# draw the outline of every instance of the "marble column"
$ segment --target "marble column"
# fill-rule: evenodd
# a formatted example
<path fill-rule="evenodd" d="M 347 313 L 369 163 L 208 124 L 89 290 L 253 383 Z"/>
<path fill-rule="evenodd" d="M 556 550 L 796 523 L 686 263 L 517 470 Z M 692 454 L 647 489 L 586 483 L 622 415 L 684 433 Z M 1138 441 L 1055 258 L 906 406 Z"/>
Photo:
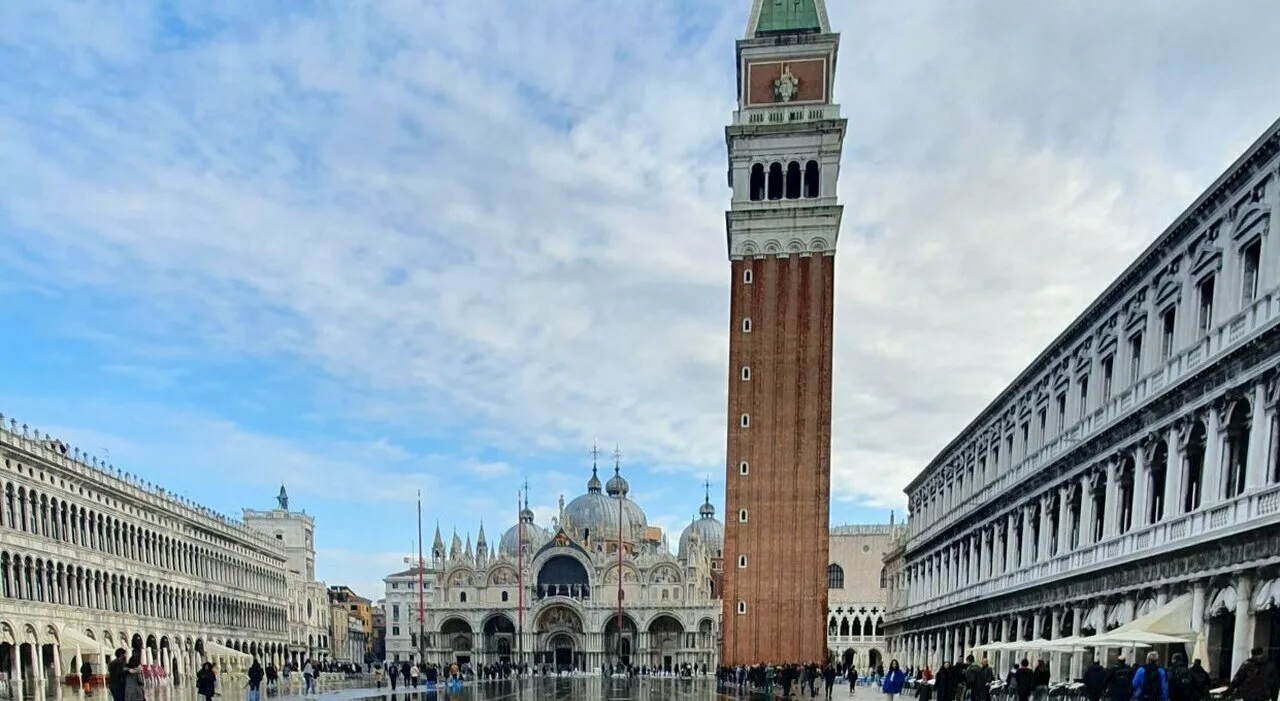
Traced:
<path fill-rule="evenodd" d="M 1144 447 L 1140 445 L 1133 453 L 1134 459 L 1134 471 L 1133 492 L 1131 502 L 1131 530 L 1139 529 L 1147 524 L 1149 511 L 1150 467 L 1146 458 L 1147 453 Z"/>
<path fill-rule="evenodd" d="M 1028 567 L 1032 562 L 1032 557 L 1034 536 L 1032 525 L 1032 511 L 1029 505 L 1021 507 L 1022 536 L 1021 543 L 1021 567 Z"/>
<path fill-rule="evenodd" d="M 1016 533 L 1018 520 L 1020 516 L 1020 512 L 1016 510 L 1007 515 L 1007 536 L 1006 541 L 1007 543 L 1005 563 L 1005 573 L 1013 573 L 1017 568 L 1017 550 Z"/>
<path fill-rule="evenodd" d="M 1206 508 L 1221 502 L 1224 482 L 1224 458 L 1221 414 L 1217 406 L 1212 406 L 1204 414 L 1206 426 L 1206 445 L 1203 472 L 1201 483 L 1201 507 Z"/>
<path fill-rule="evenodd" d="M 1071 680 L 1082 678 L 1084 665 L 1083 664 L 1085 654 L 1083 650 L 1079 650 L 1071 652 L 1070 670 L 1069 675 Z M 1085 607 L 1077 605 L 1072 609 L 1072 636 L 1082 636 L 1082 631 L 1083 620 L 1085 613 Z"/>
<path fill-rule="evenodd" d="M 1245 660 L 1248 659 L 1254 638 L 1255 619 L 1250 610 L 1253 596 L 1254 581 L 1252 573 L 1245 572 L 1238 575 L 1235 582 L 1236 600 L 1234 633 L 1232 643 L 1232 670 L 1238 670 Z"/>
<path fill-rule="evenodd" d="M 1103 540 L 1108 540 L 1118 532 L 1119 515 L 1121 511 L 1119 501 L 1119 464 L 1117 459 L 1108 460 L 1106 467 L 1106 497 L 1103 514 L 1099 514 L 1103 521 Z"/>
<path fill-rule="evenodd" d="M 1055 640 L 1061 637 L 1061 629 L 1063 613 L 1061 609 L 1055 609 L 1051 612 L 1050 625 L 1050 631 L 1049 640 Z M 1058 680 L 1063 675 L 1061 652 L 1054 652 L 1051 656 L 1051 677 Z"/>
<path fill-rule="evenodd" d="M 1184 447 L 1181 443 L 1179 427 L 1177 423 L 1166 432 L 1166 442 L 1168 449 L 1168 460 L 1166 468 L 1166 478 L 1164 494 L 1164 519 L 1171 519 L 1183 513 L 1182 487 L 1186 470 Z M 1183 421 L 1190 421 L 1189 417 Z"/>
<path fill-rule="evenodd" d="M 1082 495 L 1081 501 L 1079 547 L 1083 548 L 1093 543 L 1094 525 L 1094 499 L 1091 478 L 1092 469 L 1085 472 L 1080 479 L 1080 487 Z"/>
<path fill-rule="evenodd" d="M 1070 527 L 1071 523 L 1070 502 L 1070 484 L 1064 484 L 1058 488 L 1059 501 L 1058 516 L 1057 541 L 1058 546 L 1055 555 L 1061 555 L 1070 552 Z"/>
<path fill-rule="evenodd" d="M 1272 409 L 1265 406 L 1266 398 L 1265 383 L 1260 381 L 1254 384 L 1251 399 L 1251 424 L 1247 455 L 1246 478 L 1246 490 L 1250 491 L 1265 485 L 1267 476 L 1267 446 L 1271 436 L 1272 420 Z"/>

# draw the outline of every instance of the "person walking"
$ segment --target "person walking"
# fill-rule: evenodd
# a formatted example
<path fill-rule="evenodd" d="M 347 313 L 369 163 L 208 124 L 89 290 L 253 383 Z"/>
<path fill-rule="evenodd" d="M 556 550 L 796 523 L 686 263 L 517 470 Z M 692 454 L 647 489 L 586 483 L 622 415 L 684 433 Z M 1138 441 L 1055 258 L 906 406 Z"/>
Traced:
<path fill-rule="evenodd" d="M 1035 687 L 1034 675 L 1029 666 L 1029 661 L 1024 658 L 1013 672 L 1014 686 L 1015 692 L 1019 701 L 1029 701 Z"/>
<path fill-rule="evenodd" d="M 1084 672 L 1082 681 L 1089 701 L 1100 701 L 1107 690 L 1108 671 L 1101 664 L 1098 656 L 1094 656 L 1090 665 Z"/>
<path fill-rule="evenodd" d="M 1127 663 L 1123 656 L 1120 656 L 1107 672 L 1105 685 L 1106 689 L 1106 698 L 1110 701 L 1129 701 L 1133 698 L 1132 679 L 1132 669 Z"/>
<path fill-rule="evenodd" d="M 906 676 L 899 664 L 898 660 L 895 659 L 890 662 L 888 670 L 884 676 L 881 686 L 882 693 L 886 695 L 886 701 L 896 701 L 897 697 L 902 693 L 906 683 Z"/>
<path fill-rule="evenodd" d="M 850 665 L 846 673 L 849 683 L 850 695 L 854 695 L 858 678 L 858 674 L 855 667 Z"/>
<path fill-rule="evenodd" d="M 140 650 L 135 650 L 125 665 L 126 671 L 124 694 L 124 701 L 145 701 L 145 687 Z"/>
<path fill-rule="evenodd" d="M 1240 701 L 1270 701 L 1276 698 L 1280 685 L 1275 666 L 1264 655 L 1264 650 L 1258 646 L 1251 650 L 1251 655 L 1239 668 L 1228 686 L 1226 696 L 1240 699 Z"/>
<path fill-rule="evenodd" d="M 196 676 L 196 688 L 198 695 L 202 697 L 205 701 L 212 701 L 216 691 L 216 674 L 212 663 L 205 662 Z"/>
<path fill-rule="evenodd" d="M 1158 652 L 1152 651 L 1147 654 L 1145 664 L 1135 670 L 1132 678 L 1133 698 L 1137 701 L 1169 701 L 1169 688 L 1166 670 L 1160 667 L 1158 663 Z"/>
<path fill-rule="evenodd" d="M 248 701 L 260 701 L 260 687 L 265 674 L 264 669 L 255 655 L 248 671 Z"/>
<path fill-rule="evenodd" d="M 303 668 L 304 688 L 304 695 L 312 695 L 316 693 L 315 677 L 316 673 L 309 658 L 305 663 Z"/>
<path fill-rule="evenodd" d="M 115 657 L 108 666 L 107 686 L 113 701 L 125 701 L 125 689 L 127 653 L 124 648 L 118 648 L 115 652 Z"/>

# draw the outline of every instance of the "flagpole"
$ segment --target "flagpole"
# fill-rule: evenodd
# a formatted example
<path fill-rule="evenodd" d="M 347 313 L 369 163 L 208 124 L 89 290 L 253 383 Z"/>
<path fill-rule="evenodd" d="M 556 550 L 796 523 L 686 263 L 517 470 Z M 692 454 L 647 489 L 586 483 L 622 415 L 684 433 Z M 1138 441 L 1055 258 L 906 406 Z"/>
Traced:
<path fill-rule="evenodd" d="M 517 665 L 522 661 L 523 651 L 522 639 L 523 627 L 524 598 L 523 577 L 523 529 L 521 499 L 521 491 L 517 490 L 517 532 L 518 536 L 517 545 L 517 584 L 518 590 L 517 613 L 517 653 L 516 657 Z M 517 667 L 517 676 L 519 671 Z"/>
<path fill-rule="evenodd" d="M 626 495 L 619 489 L 618 494 L 619 512 L 617 549 L 618 557 L 617 578 L 618 582 L 617 599 L 617 613 L 616 624 L 618 633 L 617 654 L 620 663 L 622 654 L 623 628 L 623 540 L 622 536 L 623 528 L 623 501 Z M 620 450 L 615 449 L 615 474 L 620 474 Z"/>
<path fill-rule="evenodd" d="M 425 563 L 423 557 L 421 492 L 419 488 L 417 495 L 417 519 L 418 541 L 418 596 L 419 600 L 418 619 L 419 626 L 418 645 L 418 664 L 424 663 L 426 644 L 424 633 L 424 623 L 425 619 L 424 612 L 425 607 L 424 596 L 424 573 Z"/>

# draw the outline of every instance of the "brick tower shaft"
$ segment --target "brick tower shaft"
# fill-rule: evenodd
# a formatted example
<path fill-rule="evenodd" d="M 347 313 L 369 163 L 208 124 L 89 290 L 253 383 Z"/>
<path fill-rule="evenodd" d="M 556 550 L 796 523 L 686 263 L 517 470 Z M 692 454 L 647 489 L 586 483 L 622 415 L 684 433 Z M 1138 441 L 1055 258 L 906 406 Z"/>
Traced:
<path fill-rule="evenodd" d="M 732 201 L 726 220 L 731 273 L 731 303 L 723 605 L 721 661 L 730 665 L 769 662 L 820 662 L 826 660 L 826 635 L 835 251 L 842 212 L 835 193 L 846 123 L 831 98 L 839 36 L 830 32 L 823 0 L 754 0 L 746 38 L 737 42 L 739 107 L 726 131 Z"/>

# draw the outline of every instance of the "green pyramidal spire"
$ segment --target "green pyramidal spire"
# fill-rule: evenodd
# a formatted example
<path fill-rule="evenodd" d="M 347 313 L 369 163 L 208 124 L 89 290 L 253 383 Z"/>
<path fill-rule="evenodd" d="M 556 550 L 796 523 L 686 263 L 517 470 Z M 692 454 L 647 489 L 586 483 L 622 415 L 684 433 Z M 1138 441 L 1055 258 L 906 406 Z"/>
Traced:
<path fill-rule="evenodd" d="M 747 35 L 756 37 L 784 33 L 820 33 L 825 31 L 826 15 L 822 0 L 753 0 L 752 24 Z"/>

